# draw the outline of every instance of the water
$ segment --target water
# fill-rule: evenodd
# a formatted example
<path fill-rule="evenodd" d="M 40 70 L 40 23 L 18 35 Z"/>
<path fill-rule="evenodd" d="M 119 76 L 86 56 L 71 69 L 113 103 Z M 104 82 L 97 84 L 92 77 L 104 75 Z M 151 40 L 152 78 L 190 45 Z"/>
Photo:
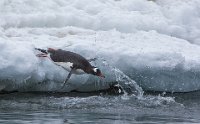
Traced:
<path fill-rule="evenodd" d="M 54 123 L 58 124 L 69 123 L 73 124 L 80 123 L 103 123 L 108 124 L 112 123 L 116 124 L 129 123 L 152 123 L 150 124 L 159 123 L 200 123 L 200 117 L 198 116 L 200 113 L 200 99 L 199 101 L 200 92 L 172 94 L 160 93 L 144 92 L 141 87 L 139 87 L 135 81 L 130 78 L 118 69 L 108 65 L 108 66 L 115 74 L 117 83 L 123 90 L 124 94 L 121 94 L 120 90 L 114 93 L 115 94 L 105 91 L 89 93 L 71 92 L 71 93 L 39 92 L 16 92 L 4 94 L 0 94 L 0 123 L 5 123 L 10 124 L 17 123 L 21 124 L 26 123 L 32 123 L 36 124 L 41 123 Z M 104 60 L 104 64 L 106 63 Z"/>
<path fill-rule="evenodd" d="M 61 94 L 57 93 L 20 93 L 0 94 L 0 123 L 5 123 L 9 124 L 18 123 L 22 124 L 23 123 L 54 123 L 58 124 L 69 123 L 113 123 L 117 124 L 128 123 L 180 123 L 200 123 L 200 99 L 199 101 L 200 92 L 193 92 L 195 93 L 175 94 L 165 94 L 164 97 L 158 94 L 146 93 L 141 100 L 133 96 L 115 95 L 111 95 L 104 93 L 65 93 Z"/>

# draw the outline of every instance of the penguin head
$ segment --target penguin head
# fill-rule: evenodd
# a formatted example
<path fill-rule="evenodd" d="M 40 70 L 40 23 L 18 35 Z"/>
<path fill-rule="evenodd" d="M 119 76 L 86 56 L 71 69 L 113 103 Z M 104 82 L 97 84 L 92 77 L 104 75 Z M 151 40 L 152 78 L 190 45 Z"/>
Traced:
<path fill-rule="evenodd" d="M 92 74 L 96 76 L 103 77 L 101 78 L 105 78 L 105 77 L 102 73 L 99 68 L 95 67 L 92 67 Z"/>

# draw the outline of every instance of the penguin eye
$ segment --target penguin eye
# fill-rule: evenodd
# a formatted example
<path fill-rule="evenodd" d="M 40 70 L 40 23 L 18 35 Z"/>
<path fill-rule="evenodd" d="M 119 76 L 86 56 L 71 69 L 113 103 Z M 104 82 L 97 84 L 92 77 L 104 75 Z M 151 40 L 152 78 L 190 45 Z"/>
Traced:
<path fill-rule="evenodd" d="M 94 68 L 93 70 L 96 74 L 99 69 L 98 68 Z"/>
<path fill-rule="evenodd" d="M 97 69 L 96 74 L 100 74 L 101 73 L 100 69 Z"/>

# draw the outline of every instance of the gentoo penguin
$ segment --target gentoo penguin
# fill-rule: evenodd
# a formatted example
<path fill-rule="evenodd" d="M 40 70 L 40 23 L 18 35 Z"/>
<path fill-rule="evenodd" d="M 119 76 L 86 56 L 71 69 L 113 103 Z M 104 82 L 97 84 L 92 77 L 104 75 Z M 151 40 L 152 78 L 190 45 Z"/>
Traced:
<path fill-rule="evenodd" d="M 63 87 L 70 78 L 72 74 L 82 74 L 87 73 L 85 74 L 90 74 L 101 77 L 105 78 L 105 77 L 97 67 L 92 66 L 89 62 L 89 60 L 87 60 L 82 56 L 76 53 L 59 49 L 48 48 L 47 50 L 36 48 L 35 49 L 43 53 L 41 54 L 37 54 L 38 57 L 48 57 L 48 54 L 50 54 L 50 59 L 57 65 L 62 67 L 69 72 L 69 73 L 65 81 Z"/>

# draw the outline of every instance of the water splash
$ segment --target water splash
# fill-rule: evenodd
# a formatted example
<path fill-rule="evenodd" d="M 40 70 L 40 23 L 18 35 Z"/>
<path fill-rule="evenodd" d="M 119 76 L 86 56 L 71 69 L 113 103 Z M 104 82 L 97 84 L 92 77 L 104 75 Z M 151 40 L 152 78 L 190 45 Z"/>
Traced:
<path fill-rule="evenodd" d="M 116 82 L 117 81 L 119 86 L 122 88 L 126 95 L 134 95 L 138 97 L 142 97 L 144 92 L 142 88 L 133 80 L 125 74 L 119 69 L 110 65 L 105 59 L 99 58 L 103 60 L 102 63 L 103 61 L 104 66 L 105 66 L 109 67 L 112 72 L 114 72 L 116 78 Z M 119 93 L 121 92 L 120 90 Z"/>
<path fill-rule="evenodd" d="M 101 58 L 103 65 L 104 66 L 105 66 L 115 74 L 116 81 L 118 82 L 119 87 L 121 87 L 124 92 L 124 95 L 123 95 L 119 98 L 126 101 L 128 100 L 131 103 L 132 100 L 135 99 L 134 102 L 136 102 L 142 106 L 150 108 L 152 107 L 165 106 L 174 105 L 183 106 L 183 105 L 176 102 L 174 97 L 166 97 L 158 95 L 159 96 L 149 95 L 144 95 L 144 91 L 143 90 L 135 81 L 125 74 L 119 69 L 110 65 L 106 60 Z M 119 92 L 120 94 L 120 91 Z"/>
<path fill-rule="evenodd" d="M 143 92 L 144 92 L 142 88 L 133 80 L 125 74 L 120 70 L 116 68 L 113 68 L 114 74 L 115 72 L 116 80 L 121 87 L 122 87 L 125 92 L 126 90 L 126 93 L 131 94 L 133 94 L 139 97 L 143 96 Z"/>

